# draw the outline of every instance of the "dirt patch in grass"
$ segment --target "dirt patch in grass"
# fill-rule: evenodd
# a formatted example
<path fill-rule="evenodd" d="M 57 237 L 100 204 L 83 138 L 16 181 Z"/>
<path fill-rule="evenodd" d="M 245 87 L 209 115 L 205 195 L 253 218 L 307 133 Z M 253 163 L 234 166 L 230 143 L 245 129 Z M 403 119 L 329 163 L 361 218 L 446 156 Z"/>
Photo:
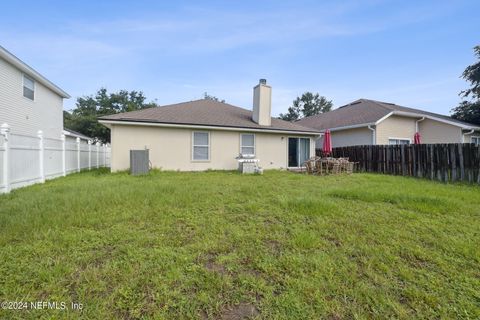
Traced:
<path fill-rule="evenodd" d="M 282 249 L 282 245 L 279 241 L 275 240 L 268 240 L 264 242 L 266 246 L 273 255 L 277 256 L 281 254 Z"/>
<path fill-rule="evenodd" d="M 336 237 L 330 236 L 325 236 L 324 239 L 335 246 L 336 247 L 340 247 L 342 246 L 342 242 L 338 239 Z"/>
<path fill-rule="evenodd" d="M 224 275 L 228 274 L 228 272 L 224 266 L 213 261 L 207 261 L 205 264 L 205 268 L 210 271 L 216 272 L 222 275 Z"/>
<path fill-rule="evenodd" d="M 244 273 L 251 275 L 257 278 L 261 277 L 262 275 L 261 271 L 255 269 L 253 259 L 250 257 L 244 257 L 244 258 L 240 260 L 240 264 L 242 267 Z"/>
<path fill-rule="evenodd" d="M 415 268 L 430 268 L 434 266 L 434 263 L 421 256 L 414 254 L 400 253 L 400 257 L 410 265 Z"/>
<path fill-rule="evenodd" d="M 210 271 L 215 272 L 221 275 L 225 275 L 229 274 L 229 272 L 225 267 L 225 266 L 217 262 L 216 259 L 217 256 L 214 254 L 208 254 L 201 259 L 205 262 L 203 264 L 206 269 Z"/>
<path fill-rule="evenodd" d="M 208 314 L 205 310 L 200 311 L 199 315 L 201 319 L 205 320 L 209 319 L 233 320 L 253 319 L 260 316 L 260 311 L 254 303 L 250 302 L 242 302 L 232 306 L 226 306 L 222 308 L 219 314 L 214 314 L 210 319 Z M 256 297 L 256 301 L 260 301 L 261 297 L 257 295 Z"/>
<path fill-rule="evenodd" d="M 261 314 L 258 309 L 254 304 L 250 303 L 242 303 L 226 309 L 221 313 L 219 319 L 226 320 L 230 320 L 251 319 L 257 317 Z"/>
<path fill-rule="evenodd" d="M 217 261 L 217 255 L 211 253 L 199 258 L 199 262 L 208 270 L 217 273 L 221 275 L 232 275 L 234 274 L 230 271 L 222 264 Z M 238 272 L 243 272 L 251 275 L 255 277 L 261 277 L 261 271 L 252 268 L 252 258 L 248 257 L 241 259 L 240 264 L 243 268 Z"/>
<path fill-rule="evenodd" d="M 344 319 L 341 315 L 334 313 L 333 314 L 329 314 L 326 318 L 326 319 L 331 320 L 340 320 Z"/>
<path fill-rule="evenodd" d="M 273 216 L 268 216 L 270 217 L 265 217 L 264 222 L 265 225 L 268 226 L 275 225 L 279 225 L 277 224 L 281 222 L 279 220 L 278 218 Z"/>

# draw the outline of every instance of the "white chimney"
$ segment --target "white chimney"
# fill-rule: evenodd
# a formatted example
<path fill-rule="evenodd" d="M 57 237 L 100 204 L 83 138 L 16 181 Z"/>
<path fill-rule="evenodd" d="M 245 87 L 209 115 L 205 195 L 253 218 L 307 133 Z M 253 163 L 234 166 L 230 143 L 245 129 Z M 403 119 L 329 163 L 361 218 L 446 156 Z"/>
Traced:
<path fill-rule="evenodd" d="M 266 84 L 266 79 L 260 79 L 259 84 L 254 87 L 253 104 L 253 121 L 263 126 L 271 126 L 271 87 Z"/>

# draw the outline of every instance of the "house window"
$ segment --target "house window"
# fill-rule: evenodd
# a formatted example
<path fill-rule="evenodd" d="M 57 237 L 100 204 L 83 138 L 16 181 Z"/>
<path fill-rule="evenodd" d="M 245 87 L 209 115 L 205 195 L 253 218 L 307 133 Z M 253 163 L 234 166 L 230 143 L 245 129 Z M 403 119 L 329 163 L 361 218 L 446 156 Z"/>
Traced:
<path fill-rule="evenodd" d="M 23 96 L 31 100 L 34 100 L 35 82 L 33 79 L 25 75 L 23 77 Z"/>
<path fill-rule="evenodd" d="M 471 139 L 471 143 L 475 144 L 476 145 L 480 145 L 480 136 L 472 136 Z"/>
<path fill-rule="evenodd" d="M 241 134 L 241 144 L 240 153 L 243 155 L 255 155 L 255 135 L 253 134 Z"/>
<path fill-rule="evenodd" d="M 389 145 L 406 145 L 410 144 L 410 140 L 409 139 L 395 138 L 389 138 Z"/>
<path fill-rule="evenodd" d="M 193 144 L 192 159 L 195 161 L 208 161 L 210 158 L 210 137 L 209 132 L 193 132 Z"/>

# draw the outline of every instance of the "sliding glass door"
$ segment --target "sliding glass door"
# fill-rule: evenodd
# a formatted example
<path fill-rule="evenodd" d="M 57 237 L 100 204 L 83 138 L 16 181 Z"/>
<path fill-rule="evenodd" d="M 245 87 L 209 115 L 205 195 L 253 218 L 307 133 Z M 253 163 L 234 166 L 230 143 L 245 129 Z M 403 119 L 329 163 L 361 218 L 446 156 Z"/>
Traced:
<path fill-rule="evenodd" d="M 288 167 L 298 167 L 298 138 L 288 138 Z"/>
<path fill-rule="evenodd" d="M 304 162 L 310 158 L 310 139 L 306 138 L 299 138 L 299 166 L 303 166 Z"/>
<path fill-rule="evenodd" d="M 299 167 L 303 166 L 303 163 L 310 158 L 310 138 L 288 138 L 288 167 Z"/>

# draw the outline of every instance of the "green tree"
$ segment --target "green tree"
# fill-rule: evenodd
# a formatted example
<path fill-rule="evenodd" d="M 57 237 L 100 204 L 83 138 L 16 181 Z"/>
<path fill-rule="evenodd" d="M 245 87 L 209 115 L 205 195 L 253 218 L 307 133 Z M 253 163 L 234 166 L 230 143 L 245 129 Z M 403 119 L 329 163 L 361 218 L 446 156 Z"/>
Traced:
<path fill-rule="evenodd" d="M 480 61 L 479 61 L 467 67 L 461 76 L 471 84 L 471 88 L 461 91 L 459 95 L 465 99 L 456 107 L 452 109 L 452 117 L 456 119 L 476 124 L 480 124 Z M 480 60 L 480 45 L 474 46 L 474 53 L 476 57 Z"/>
<path fill-rule="evenodd" d="M 77 98 L 75 108 L 69 112 L 64 111 L 64 127 L 76 131 L 93 138 L 97 141 L 106 142 L 110 142 L 110 130 L 99 123 L 97 118 L 101 116 L 144 109 L 159 106 L 154 102 L 146 102 L 146 98 L 142 91 L 132 91 L 122 90 L 112 93 L 108 93 L 106 88 L 102 88 L 94 95 L 81 97 Z"/>
<path fill-rule="evenodd" d="M 319 114 L 330 111 L 332 109 L 333 105 L 332 101 L 323 96 L 320 96 L 319 93 L 304 92 L 301 97 L 297 97 L 293 102 L 292 106 L 288 108 L 287 113 L 279 115 L 279 118 L 288 121 L 294 121 L 302 118 Z"/>
<path fill-rule="evenodd" d="M 210 95 L 206 92 L 204 92 L 204 99 L 208 100 L 212 100 L 215 101 L 225 103 L 225 100 L 223 99 L 221 100 L 215 96 L 211 95 Z"/>

